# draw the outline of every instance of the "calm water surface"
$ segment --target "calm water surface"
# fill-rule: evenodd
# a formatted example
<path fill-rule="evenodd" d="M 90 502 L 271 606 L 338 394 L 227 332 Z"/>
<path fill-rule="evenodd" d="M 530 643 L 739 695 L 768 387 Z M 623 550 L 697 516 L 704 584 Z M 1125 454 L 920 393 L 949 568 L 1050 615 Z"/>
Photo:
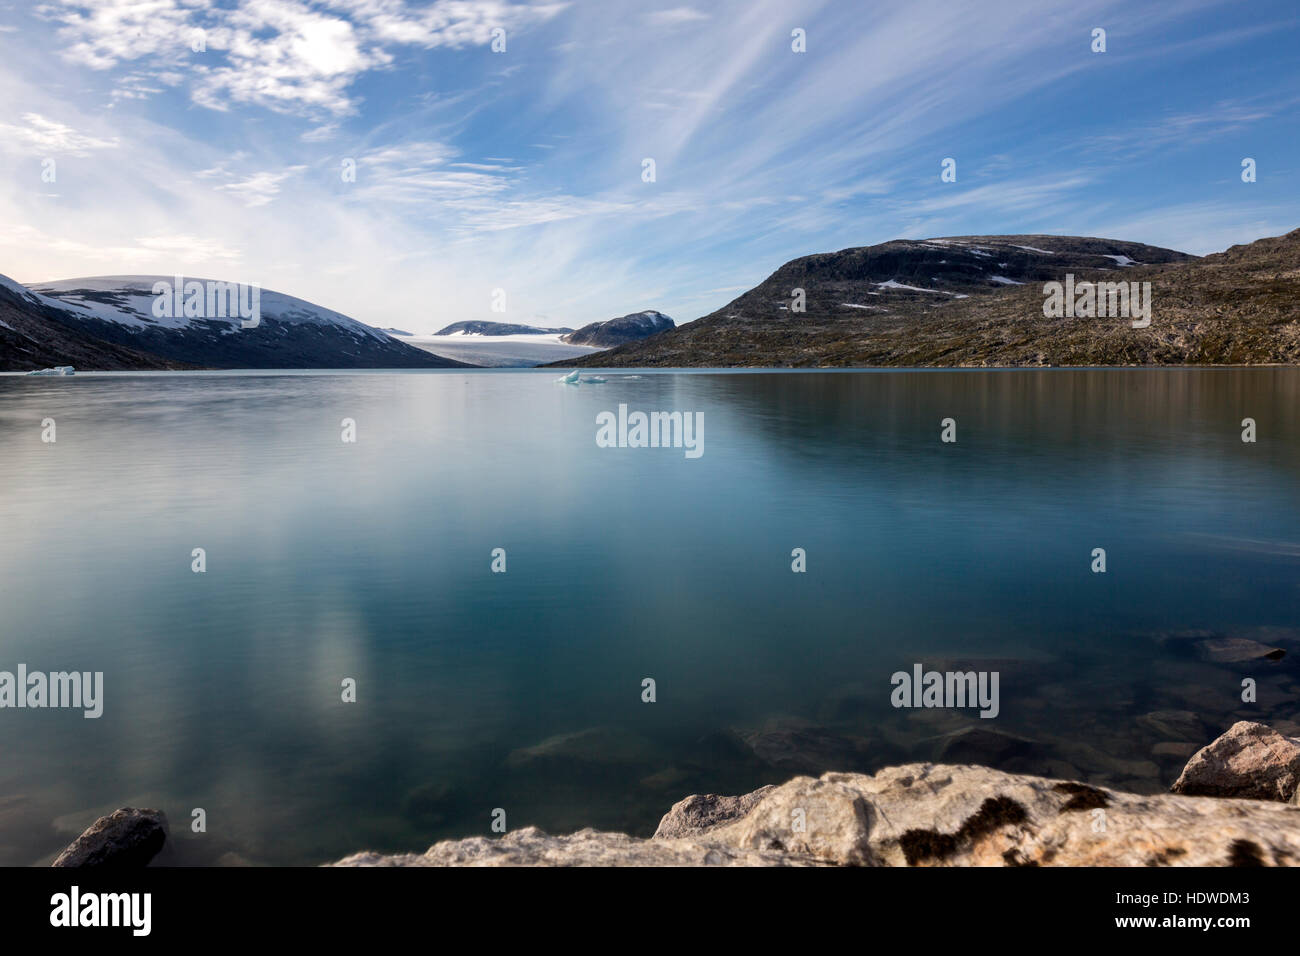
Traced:
<path fill-rule="evenodd" d="M 1182 762 L 1159 743 L 1204 743 L 1237 718 L 1300 720 L 1295 648 L 1281 663 L 1206 662 L 1191 631 L 1251 637 L 1292 648 L 1300 586 L 1300 369 L 1235 370 L 609 374 L 606 385 L 563 387 L 552 372 L 79 375 L 68 380 L 0 376 L 0 669 L 104 671 L 105 713 L 96 721 L 68 711 L 0 710 L 0 865 L 44 864 L 98 814 L 122 805 L 162 807 L 173 823 L 169 862 L 312 864 L 361 849 L 418 850 L 441 838 L 487 833 L 493 808 L 505 808 L 509 826 L 620 828 L 647 835 L 670 804 L 693 791 L 733 792 L 827 768 L 868 770 L 909 759 L 966 759 L 1151 791 L 1167 787 Z M 893 671 L 982 658 L 1002 674 L 1000 716 L 890 707 Z M 704 412 L 704 451 L 597 448 L 595 416 L 622 403 L 634 409 Z M 1241 678 L 1258 680 L 1259 703 L 1241 703 Z M 958 443 L 940 443 L 940 419 L 956 418 Z M 207 811 L 207 834 L 188 832 L 194 807 Z M 791 549 L 807 549 L 807 573 L 791 573 Z M 492 549 L 507 549 L 507 573 L 490 573 Z M 1241 442 L 1241 420 L 1256 419 L 1259 442 Z M 1107 549 L 1107 573 L 1089 571 L 1095 547 Z M 357 421 L 357 443 L 340 441 L 341 419 Z M 57 443 L 41 443 L 43 418 L 57 420 Z M 340 682 L 356 679 L 358 702 L 341 702 Z M 207 550 L 207 573 L 190 571 L 196 547 Z M 640 700 L 645 677 L 656 680 L 657 702 Z"/>

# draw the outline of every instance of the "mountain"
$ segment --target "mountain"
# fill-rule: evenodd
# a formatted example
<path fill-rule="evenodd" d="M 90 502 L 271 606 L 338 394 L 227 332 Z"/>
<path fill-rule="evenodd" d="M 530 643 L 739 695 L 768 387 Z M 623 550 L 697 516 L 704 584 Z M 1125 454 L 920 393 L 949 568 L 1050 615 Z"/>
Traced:
<path fill-rule="evenodd" d="M 459 321 L 446 326 L 435 334 L 439 336 L 452 335 L 472 335 L 499 336 L 529 334 L 552 334 L 573 332 L 571 328 L 548 328 L 519 324 L 503 323 L 488 321 Z"/>
<path fill-rule="evenodd" d="M 386 328 L 378 330 L 391 336 L 398 337 L 409 337 L 413 336 L 413 333 L 404 330 L 393 328 Z"/>
<path fill-rule="evenodd" d="M 31 292 L 16 282 L 0 275 L 0 371 L 26 371 L 61 365 L 71 365 L 80 369 L 121 370 L 149 370 L 189 368 L 194 367 L 98 338 L 65 324 L 63 307 Z"/>
<path fill-rule="evenodd" d="M 1247 364 L 1300 363 L 1300 230 L 1200 258 L 1158 247 L 1107 239 L 1043 235 L 967 236 L 925 240 L 901 240 L 796 259 L 782 266 L 761 284 L 710 315 L 645 340 L 561 364 L 567 367 L 673 366 L 760 367 L 983 366 Z M 1078 281 L 1151 282 L 1151 326 L 1135 329 L 1127 318 L 1046 318 L 1044 283 L 1063 282 L 1069 273 Z M 791 311 L 796 287 L 806 290 L 806 312 Z"/>
<path fill-rule="evenodd" d="M 243 328 L 238 310 L 230 308 L 230 318 L 204 306 L 196 311 L 212 315 L 154 314 L 159 298 L 153 291 L 156 283 L 172 284 L 174 276 L 107 276 L 58 281 L 27 289 L 12 280 L 0 280 L 0 292 L 8 317 L 2 319 L 22 340 L 0 340 L 0 369 L 22 369 L 65 363 L 86 369 L 129 369 L 195 367 L 222 368 L 368 368 L 465 367 L 459 363 L 410 346 L 349 317 L 281 293 L 259 290 L 260 320 L 256 327 Z M 186 279 L 207 289 L 224 285 L 200 279 Z M 247 305 L 253 302 L 251 291 L 246 296 Z"/>
<path fill-rule="evenodd" d="M 561 340 L 569 344 L 608 348 L 643 339 L 675 327 L 674 319 L 652 309 L 600 322 L 591 323 L 562 337 Z"/>

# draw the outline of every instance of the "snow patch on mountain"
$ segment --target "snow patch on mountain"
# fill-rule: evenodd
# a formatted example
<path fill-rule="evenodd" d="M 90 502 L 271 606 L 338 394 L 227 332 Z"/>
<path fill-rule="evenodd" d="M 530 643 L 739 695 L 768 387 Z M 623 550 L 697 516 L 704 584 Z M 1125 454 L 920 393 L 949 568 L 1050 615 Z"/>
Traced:
<path fill-rule="evenodd" d="M 955 295 L 954 293 L 942 290 L 930 289 L 908 285 L 900 283 L 893 279 L 882 282 L 873 283 L 879 288 L 914 291 L 951 296 Z"/>

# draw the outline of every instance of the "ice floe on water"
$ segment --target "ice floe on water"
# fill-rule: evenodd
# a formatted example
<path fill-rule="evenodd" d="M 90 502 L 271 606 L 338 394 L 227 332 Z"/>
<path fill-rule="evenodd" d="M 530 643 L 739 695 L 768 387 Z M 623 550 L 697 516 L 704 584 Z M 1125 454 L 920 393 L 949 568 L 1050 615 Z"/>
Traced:
<path fill-rule="evenodd" d="M 57 366 L 57 367 L 38 370 L 33 370 L 26 373 L 30 376 L 71 376 L 75 374 L 75 368 L 71 366 Z"/>
<path fill-rule="evenodd" d="M 575 370 L 557 380 L 558 383 L 574 385 L 585 384 L 603 384 L 607 382 L 607 379 L 597 376 L 590 376 L 582 378 L 579 371 Z"/>

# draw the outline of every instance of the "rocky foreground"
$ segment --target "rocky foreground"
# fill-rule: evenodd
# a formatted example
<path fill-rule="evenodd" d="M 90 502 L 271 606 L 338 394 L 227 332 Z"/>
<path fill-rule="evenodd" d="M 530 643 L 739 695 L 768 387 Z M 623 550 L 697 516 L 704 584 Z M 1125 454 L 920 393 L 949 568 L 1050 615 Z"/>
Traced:
<path fill-rule="evenodd" d="M 590 829 L 555 837 L 531 826 L 497 838 L 474 837 L 440 842 L 420 854 L 356 853 L 329 866 L 356 866 L 1290 866 L 1300 864 L 1300 737 L 1288 737 L 1260 723 L 1242 721 L 1192 756 L 1168 794 L 1137 794 L 1078 782 L 1005 772 L 974 765 L 915 763 L 883 769 L 873 775 L 841 772 L 799 777 L 740 796 L 691 795 L 672 806 L 650 839 Z M 160 811 L 123 808 L 94 822 L 52 865 L 59 867 L 128 867 L 146 865 L 166 842 L 167 823 Z"/>
<path fill-rule="evenodd" d="M 439 842 L 422 854 L 357 853 L 332 866 L 931 866 L 1287 866 L 1300 864 L 1300 738 L 1286 737 L 1261 724 L 1241 722 L 1192 757 L 1170 794 L 1138 795 L 1076 782 L 1001 772 L 987 767 L 920 763 L 887 768 L 875 774 L 827 773 L 818 778 L 803 776 L 741 796 L 693 795 L 673 805 L 650 840 L 588 829 L 557 837 L 529 827 L 495 839 L 480 837 Z"/>

